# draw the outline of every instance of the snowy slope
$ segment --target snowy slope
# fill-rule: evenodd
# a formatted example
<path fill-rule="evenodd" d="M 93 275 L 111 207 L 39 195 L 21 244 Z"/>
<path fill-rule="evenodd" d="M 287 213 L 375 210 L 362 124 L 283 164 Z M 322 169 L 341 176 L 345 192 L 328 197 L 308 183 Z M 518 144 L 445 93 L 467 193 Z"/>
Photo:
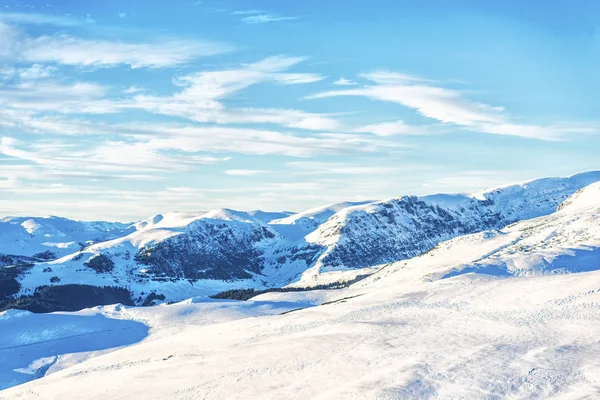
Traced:
<path fill-rule="evenodd" d="M 312 232 L 336 213 L 349 207 L 371 203 L 367 201 L 361 202 L 345 202 L 332 204 L 311 209 L 282 218 L 269 221 L 272 227 L 282 234 L 283 236 L 292 241 L 302 240 L 305 236 Z"/>
<path fill-rule="evenodd" d="M 92 308 L 72 313 L 33 314 L 26 311 L 9 310 L 0 314 L 0 332 L 11 333 L 0 336 L 0 390 L 51 374 L 89 359 L 144 340 L 153 340 L 180 332 L 190 326 L 200 326 L 255 316 L 276 314 L 300 307 L 310 306 L 314 303 L 309 300 L 289 301 L 277 301 L 257 300 L 245 302 L 221 301 L 206 299 L 193 298 L 173 305 L 148 308 L 136 308 L 117 305 Z"/>
<path fill-rule="evenodd" d="M 274 220 L 285 218 L 295 214 L 295 213 L 287 211 L 277 212 L 273 212 L 258 210 L 254 210 L 246 212 L 251 216 L 265 223 L 269 223 Z"/>
<path fill-rule="evenodd" d="M 561 205 L 556 213 L 538 218 L 519 222 L 503 230 L 499 234 L 511 237 L 510 243 L 495 250 L 466 268 L 449 274 L 452 275 L 469 271 L 484 271 L 488 273 L 500 275 L 504 274 L 515 275 L 553 274 L 592 271 L 600 268 L 600 183 L 595 183 L 579 191 Z"/>
<path fill-rule="evenodd" d="M 85 355 L 82 362 L 72 366 L 67 355 L 65 369 L 50 370 L 49 376 L 0 392 L 0 399 L 68 399 L 141 399 L 154 398 L 187 399 L 206 398 L 483 399 L 513 398 L 542 399 L 594 399 L 600 392 L 600 341 L 600 263 L 586 259 L 600 244 L 600 183 L 593 184 L 571 196 L 556 212 L 507 227 L 456 237 L 417 257 L 380 266 L 373 275 L 343 290 L 264 294 L 248 302 L 204 304 L 199 314 L 186 308 L 194 301 L 145 309 L 104 307 L 101 312 L 104 317 L 137 321 L 151 327 L 147 339 L 96 357 Z M 267 312 L 256 311 L 257 303 L 267 305 Z M 580 260 L 586 268 L 575 268 Z"/>

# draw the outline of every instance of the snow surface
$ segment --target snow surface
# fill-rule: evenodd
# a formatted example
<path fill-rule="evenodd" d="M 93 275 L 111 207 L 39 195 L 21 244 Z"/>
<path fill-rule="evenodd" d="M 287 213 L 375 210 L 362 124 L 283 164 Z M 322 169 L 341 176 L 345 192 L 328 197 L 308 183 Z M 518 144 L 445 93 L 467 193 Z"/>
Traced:
<path fill-rule="evenodd" d="M 600 243 L 600 182 L 576 193 L 554 213 L 503 228 L 454 238 L 417 257 L 377 267 L 375 273 L 348 288 L 337 290 L 264 294 L 248 302 L 190 300 L 176 304 L 149 308 L 109 306 L 72 313 L 58 313 L 41 316 L 11 311 L 0 316 L 0 323 L 10 323 L 12 329 L 29 332 L 17 345 L 24 346 L 34 340 L 43 349 L 43 331 L 61 325 L 52 318 L 78 318 L 84 328 L 87 315 L 117 322 L 134 321 L 148 327 L 148 336 L 97 354 L 65 347 L 55 351 L 38 351 L 20 363 L 13 361 L 2 369 L 2 377 L 9 376 L 11 367 L 47 376 L 0 392 L 0 399 L 193 399 L 206 398 L 481 399 L 597 399 L 600 393 L 600 264 L 597 258 L 589 260 L 584 256 L 597 253 Z"/>

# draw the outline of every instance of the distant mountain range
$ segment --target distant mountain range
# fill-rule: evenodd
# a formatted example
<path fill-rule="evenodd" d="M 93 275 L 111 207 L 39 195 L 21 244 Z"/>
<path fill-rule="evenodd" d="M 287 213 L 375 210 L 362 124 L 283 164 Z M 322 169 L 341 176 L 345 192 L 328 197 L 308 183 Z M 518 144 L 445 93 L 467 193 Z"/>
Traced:
<path fill-rule="evenodd" d="M 549 215 L 565 215 L 556 212 L 560 207 L 576 210 L 577 197 L 599 199 L 595 182 L 600 181 L 600 170 L 562 178 L 547 178 L 470 194 L 417 196 L 406 196 L 385 201 L 334 204 L 300 213 L 255 211 L 247 212 L 224 209 L 194 213 L 173 212 L 154 216 L 134 223 L 84 222 L 55 217 L 4 217 L 0 222 L 0 298 L 5 301 L 34 295 L 38 287 L 80 284 L 96 287 L 126 288 L 134 304 L 149 304 L 159 301 L 177 301 L 194 296 L 207 295 L 234 288 L 261 289 L 289 285 L 305 287 L 353 279 L 358 275 L 369 274 L 385 264 L 414 257 L 433 249 L 441 242 L 463 235 L 498 230 L 516 222 Z M 510 261 L 510 246 L 535 246 L 523 237 L 530 227 L 524 222 L 516 228 L 520 239 L 469 268 L 492 268 L 499 273 L 515 274 L 543 272 L 541 267 L 520 268 L 517 261 Z"/>

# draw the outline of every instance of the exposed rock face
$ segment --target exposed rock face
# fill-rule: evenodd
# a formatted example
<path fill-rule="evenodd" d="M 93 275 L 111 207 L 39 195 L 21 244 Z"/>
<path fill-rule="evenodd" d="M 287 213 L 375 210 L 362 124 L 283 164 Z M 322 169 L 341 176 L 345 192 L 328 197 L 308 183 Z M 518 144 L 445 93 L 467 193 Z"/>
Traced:
<path fill-rule="evenodd" d="M 161 242 L 144 246 L 135 256 L 135 261 L 142 265 L 146 266 L 146 273 L 158 277 L 164 277 L 195 280 L 202 279 L 213 279 L 226 280 L 252 278 L 251 273 L 260 274 L 263 267 L 262 253 L 259 248 L 261 243 L 276 238 L 276 234 L 265 226 L 247 224 L 243 225 L 221 222 L 205 221 L 201 220 L 193 223 L 185 233 L 165 240 Z"/>

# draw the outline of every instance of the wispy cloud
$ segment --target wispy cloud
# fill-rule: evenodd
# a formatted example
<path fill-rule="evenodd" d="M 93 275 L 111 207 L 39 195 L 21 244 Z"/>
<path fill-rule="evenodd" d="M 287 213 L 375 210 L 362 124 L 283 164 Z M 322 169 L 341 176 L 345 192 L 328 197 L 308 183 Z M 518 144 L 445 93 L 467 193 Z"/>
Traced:
<path fill-rule="evenodd" d="M 339 79 L 333 82 L 333 85 L 346 86 L 353 86 L 357 84 L 356 82 L 351 80 L 340 77 Z"/>
<path fill-rule="evenodd" d="M 124 112 L 134 109 L 140 109 L 154 114 L 172 116 L 204 123 L 231 124 L 273 124 L 291 128 L 319 131 L 335 131 L 341 128 L 339 122 L 330 116 L 293 109 L 269 108 L 229 108 L 223 103 L 224 99 L 250 86 L 266 82 L 287 86 L 311 83 L 324 77 L 310 73 L 291 73 L 286 70 L 305 59 L 300 57 L 273 56 L 235 69 L 199 72 L 177 77 L 173 83 L 182 90 L 170 96 L 157 96 L 149 94 L 140 88 L 133 86 L 119 92 L 93 82 L 64 82 L 59 79 L 42 79 L 36 82 L 23 81 L 0 86 L 0 104 L 4 109 L 0 113 L 5 115 L 4 124 L 12 122 L 27 129 L 37 131 L 43 127 L 55 132 L 59 129 L 64 129 L 65 133 L 79 131 L 83 133 L 95 129 L 80 122 L 71 124 L 54 117 L 34 117 L 33 113 L 50 112 L 65 114 L 102 114 Z M 28 74 L 48 72 L 40 67 L 32 67 L 31 71 L 27 70 Z M 104 131 L 102 124 L 95 123 L 96 131 Z M 132 97 L 114 97 L 115 93 Z M 13 115 L 7 114 L 12 109 Z"/>
<path fill-rule="evenodd" d="M 236 169 L 234 170 L 227 170 L 223 172 L 227 175 L 236 176 L 247 176 L 258 175 L 270 172 L 266 170 L 258 170 L 240 169 Z"/>
<path fill-rule="evenodd" d="M 410 125 L 400 120 L 390 122 L 386 122 L 362 126 L 355 129 L 356 132 L 365 132 L 374 134 L 380 136 L 407 135 L 422 135 L 434 133 L 436 132 L 432 126 L 426 126 Z M 438 128 L 437 132 L 439 132 Z"/>
<path fill-rule="evenodd" d="M 91 67 L 113 67 L 119 65 L 128 65 L 132 68 L 148 67 L 153 68 L 168 67 L 186 63 L 200 56 L 210 56 L 227 52 L 232 50 L 231 46 L 215 43 L 184 40 L 164 40 L 153 43 L 131 43 L 112 41 L 82 39 L 66 35 L 46 36 L 26 39 L 21 43 L 18 57 L 29 62 L 50 62 L 58 64 Z"/>
<path fill-rule="evenodd" d="M 0 69 L 0 79 L 17 79 L 21 81 L 36 80 L 50 77 L 59 70 L 56 66 L 51 66 L 38 64 L 34 64 L 26 67 L 7 67 Z"/>
<path fill-rule="evenodd" d="M 387 166 L 361 165 L 339 162 L 326 162 L 304 161 L 292 161 L 285 164 L 293 169 L 292 175 L 322 175 L 326 176 L 331 175 L 371 175 L 395 173 L 414 169 L 414 165 L 408 166 Z"/>
<path fill-rule="evenodd" d="M 46 14 L 10 12 L 0 12 L 0 21 L 19 24 L 40 25 L 51 25 L 64 27 L 68 27 L 82 25 L 89 23 L 86 18 L 75 18 L 71 16 L 66 16 Z"/>
<path fill-rule="evenodd" d="M 240 10 L 236 11 L 233 11 L 232 14 L 235 15 L 254 15 L 263 13 L 263 11 L 259 10 Z"/>
<path fill-rule="evenodd" d="M 295 20 L 300 17 L 288 17 L 280 16 L 269 14 L 259 14 L 257 15 L 246 16 L 240 20 L 244 23 L 251 24 L 261 24 L 273 22 L 291 20 Z"/>
<path fill-rule="evenodd" d="M 100 173 L 115 177 L 126 176 L 133 174 L 184 171 L 195 165 L 205 165 L 212 164 L 227 160 L 227 158 L 207 156 L 198 156 L 196 152 L 190 152 L 186 154 L 168 155 L 142 141 L 130 142 L 111 140 L 105 141 L 83 148 L 71 142 L 56 140 L 50 142 L 46 140 L 32 143 L 17 140 L 11 137 L 0 137 L 0 154 L 43 167 L 46 172 L 63 173 L 74 171 L 82 173 L 95 174 Z"/>
<path fill-rule="evenodd" d="M 17 45 L 20 33 L 17 29 L 0 21 L 0 38 L 3 38 L 0 41 L 0 60 L 6 60 L 10 58 L 14 55 L 15 51 L 15 46 Z"/>
<path fill-rule="evenodd" d="M 276 155 L 292 157 L 308 157 L 317 155 L 371 152 L 378 149 L 385 144 L 368 136 L 338 135 L 334 136 L 318 135 L 312 136 L 296 135 L 292 133 L 270 130 L 213 126 L 173 126 L 165 125 L 153 126 L 136 124 L 130 127 L 130 132 L 138 135 L 141 141 L 146 135 L 144 146 L 154 149 L 173 150 L 185 152 L 236 153 L 251 155 Z M 119 127 L 120 132 L 126 133 L 123 127 Z"/>
<path fill-rule="evenodd" d="M 276 14 L 269 13 L 259 10 L 244 10 L 240 11 L 235 11 L 231 14 L 243 16 L 240 21 L 247 24 L 261 24 L 281 21 L 292 20 L 296 20 L 300 17 L 290 16 L 284 16 Z"/>
<path fill-rule="evenodd" d="M 456 125 L 472 131 L 494 134 L 518 136 L 544 140 L 560 140 L 572 134 L 586 134 L 598 132 L 598 126 L 584 126 L 572 124 L 532 125 L 513 122 L 506 112 L 504 108 L 470 100 L 457 90 L 449 89 L 434 85 L 434 81 L 409 75 L 390 72 L 377 72 L 361 75 L 373 84 L 352 89 L 328 91 L 307 97 L 312 99 L 341 96 L 362 96 L 377 100 L 396 103 L 408 108 L 415 110 L 424 117 L 431 118 L 446 124 Z M 393 125 L 388 124 L 376 127 L 372 125 L 368 128 L 375 133 L 383 134 L 404 131 L 403 126 Z"/>
<path fill-rule="evenodd" d="M 53 111 L 65 114 L 75 113 L 80 114 L 98 114 L 111 113 L 120 110 L 119 103 L 106 98 L 107 88 L 99 84 L 88 82 L 76 82 L 66 83 L 49 80 L 41 80 L 39 81 L 23 81 L 13 85 L 0 86 L 0 104 L 5 110 L 17 110 L 35 112 Z"/>
<path fill-rule="evenodd" d="M 242 64 L 240 68 L 212 71 L 205 71 L 178 77 L 173 83 L 183 88 L 180 92 L 170 96 L 139 95 L 134 98 L 134 102 L 125 107 L 140 108 L 153 113 L 180 117 L 200 122 L 215 122 L 221 124 L 258 123 L 271 123 L 296 128 L 314 130 L 329 130 L 338 128 L 339 124 L 334 119 L 324 115 L 308 113 L 299 110 L 287 109 L 271 109 L 249 108 L 227 109 L 220 101 L 252 85 L 268 82 L 284 85 L 308 84 L 325 79 L 321 75 L 310 73 L 288 73 L 288 69 L 304 60 L 304 57 L 273 56 L 254 63 Z"/>
<path fill-rule="evenodd" d="M 34 37 L 29 36 L 15 28 L 0 22 L 0 59 L 16 62 L 27 63 L 51 63 L 91 68 L 112 67 L 120 65 L 127 65 L 133 68 L 159 68 L 175 66 L 187 63 L 199 57 L 216 55 L 231 51 L 233 47 L 225 44 L 206 41 L 175 39 L 170 38 L 158 40 L 151 42 L 131 42 L 84 39 L 65 34 Z"/>
<path fill-rule="evenodd" d="M 58 71 L 58 68 L 54 66 L 50 66 L 37 64 L 34 64 L 29 67 L 20 69 L 16 72 L 21 80 L 35 80 L 40 79 L 47 78 Z"/>

